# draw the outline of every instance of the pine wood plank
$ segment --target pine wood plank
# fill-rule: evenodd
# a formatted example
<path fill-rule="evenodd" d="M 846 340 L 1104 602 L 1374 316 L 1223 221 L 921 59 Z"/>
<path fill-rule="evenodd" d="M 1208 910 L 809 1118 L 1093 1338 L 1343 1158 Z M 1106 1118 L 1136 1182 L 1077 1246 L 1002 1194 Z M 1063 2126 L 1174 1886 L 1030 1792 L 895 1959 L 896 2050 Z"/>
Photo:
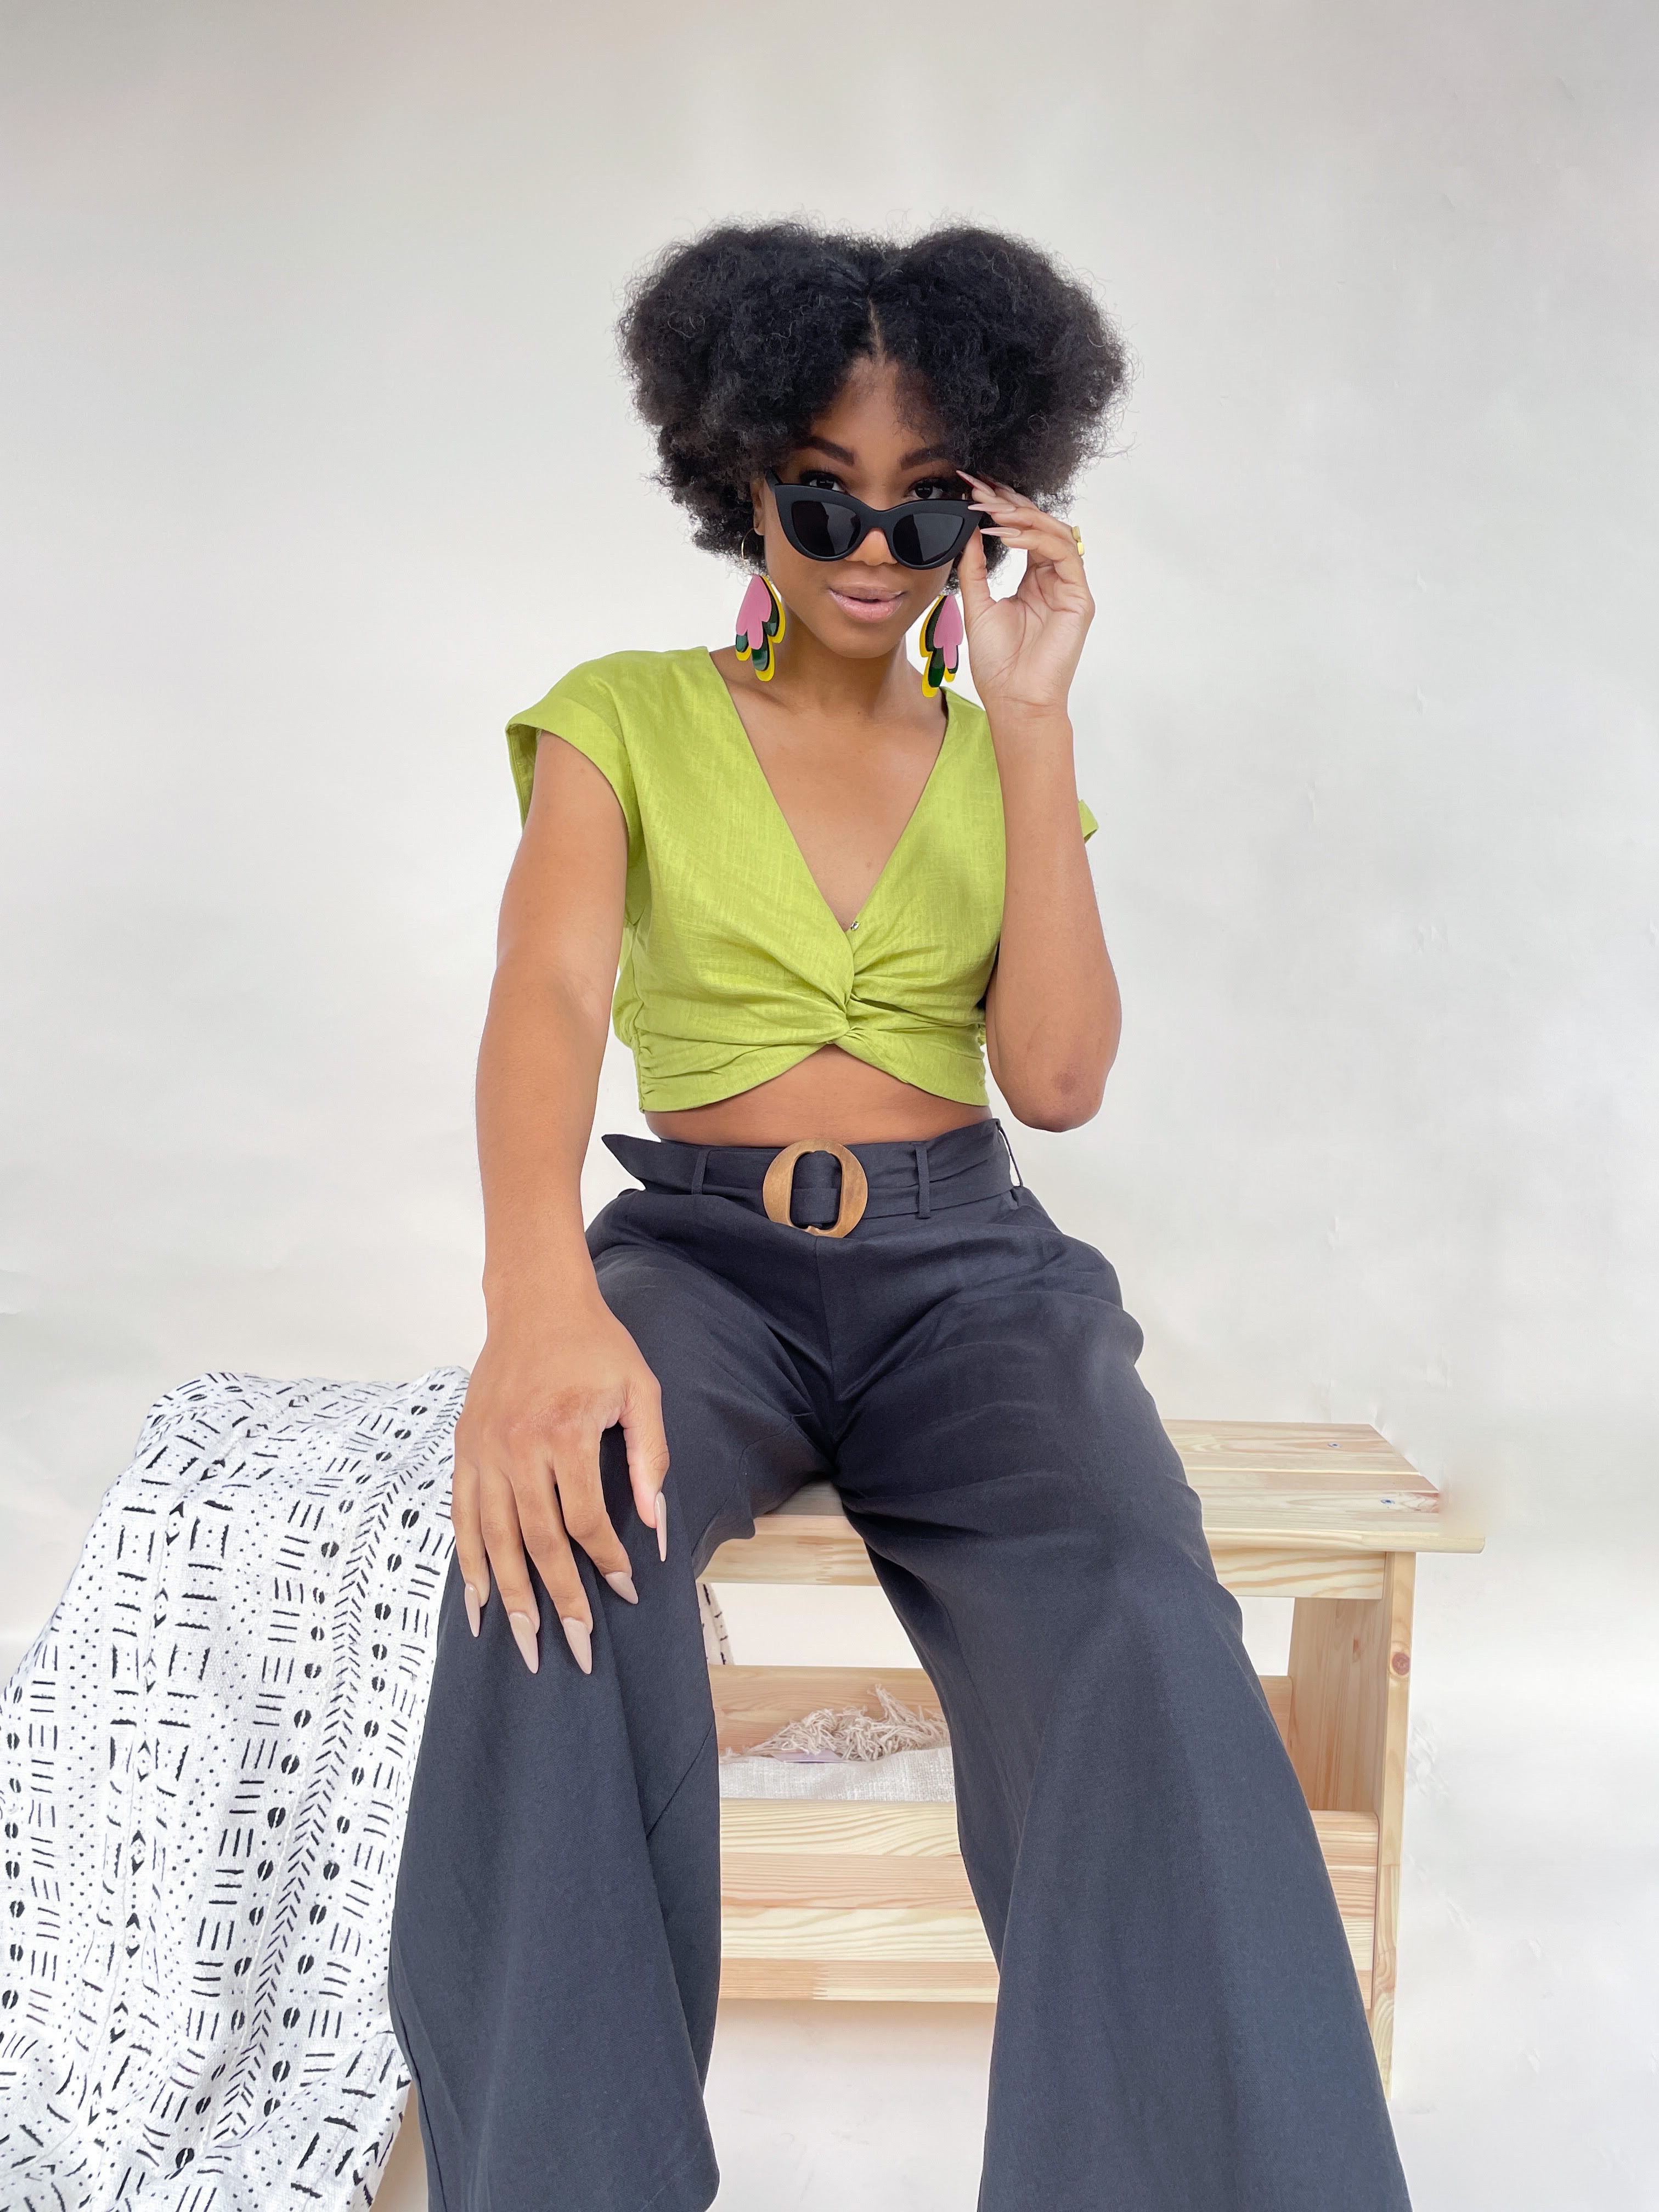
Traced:
<path fill-rule="evenodd" d="M 758 1850 L 721 1853 L 721 1895 L 724 1906 L 793 1906 L 847 1908 L 939 1905 L 959 1911 L 977 1911 L 960 1855 L 944 1856 Z"/>
<path fill-rule="evenodd" d="M 866 1547 L 838 1510 L 808 1512 L 787 1506 L 757 1520 L 753 1538 L 728 1541 L 716 1550 L 704 1571 L 704 1578 L 716 1583 L 804 1583 L 822 1586 L 868 1586 L 877 1582 Z M 828 1491 L 830 1486 L 814 1485 L 811 1489 Z"/>
<path fill-rule="evenodd" d="M 1218 1578 L 1234 1594 L 1299 1597 L 1374 1599 L 1381 1595 L 1383 1583 L 1383 1555 L 1374 1552 L 1353 1552 L 1334 1543 L 1329 1546 L 1297 1541 L 1248 1542 L 1217 1536 L 1210 1539 L 1206 1534 Z"/>
<path fill-rule="evenodd" d="M 1334 1480 L 1359 1492 L 1389 1497 L 1417 1495 L 1432 1510 L 1440 1494 L 1382 1434 L 1370 1425 L 1283 1422 L 1210 1421 L 1172 1419 L 1164 1424 L 1192 1480 L 1266 1481 L 1276 1486 L 1311 1473 L 1322 1492 Z"/>
<path fill-rule="evenodd" d="M 989 2000 L 995 1993 L 995 1968 L 958 1859 L 941 1856 L 901 1858 L 880 1850 L 825 1850 L 827 1814 L 932 1814 L 927 1825 L 938 1838 L 949 1807 L 874 1808 L 749 1803 L 744 1819 L 726 1825 L 736 1800 L 722 1804 L 722 1996 L 851 1997 L 869 1994 L 942 1997 L 945 1989 L 906 1969 L 975 1968 L 979 1976 L 951 1982 L 959 1998 Z M 1377 1889 L 1378 1823 L 1364 1814 L 1319 1811 L 1313 1816 L 1364 2001 L 1370 2004 L 1374 1961 L 1373 1908 Z M 799 1816 L 800 1840 L 812 1839 L 819 1848 L 807 1851 L 767 1848 L 767 1831 L 779 1834 L 792 1824 L 780 1815 Z M 807 1974 L 808 1966 L 839 1968 L 839 1973 Z M 740 1832 L 744 1849 L 728 1850 Z"/>
<path fill-rule="evenodd" d="M 990 1963 L 991 1953 L 975 1909 L 943 1906 L 754 1906 L 723 1904 L 721 1921 L 722 1958 L 874 1960 Z"/>
<path fill-rule="evenodd" d="M 1485 1536 L 1468 1516 L 1448 1514 L 1439 1492 L 1369 1425 L 1170 1421 L 1164 1424 L 1202 1504 L 1206 1533 L 1221 1577 L 1235 1589 L 1298 1595 L 1374 1597 L 1381 1595 L 1380 1555 L 1398 1551 L 1480 1551 Z M 832 1485 L 808 1484 L 779 1510 L 762 1517 L 752 1539 L 720 1547 L 705 1572 L 713 1582 L 797 1582 L 830 1585 L 867 1585 L 875 1579 L 862 1543 L 847 1522 Z M 1340 1587 L 1320 1580 L 1320 1562 L 1352 1554 L 1355 1581 Z"/>
<path fill-rule="evenodd" d="M 846 1522 L 819 1516 L 789 1516 L 787 1509 L 757 1522 L 755 1537 L 719 1547 L 704 1574 L 714 1584 L 809 1584 L 830 1587 L 869 1587 L 878 1582 L 866 1551 Z M 1210 1539 L 1211 1553 L 1218 1577 L 1231 1590 L 1254 1595 L 1360 1599 L 1381 1596 L 1383 1581 L 1382 1554 L 1352 1549 L 1346 1532 L 1339 1529 L 1316 1541 Z"/>
<path fill-rule="evenodd" d="M 989 1960 L 970 1963 L 915 1960 L 781 1960 L 724 1957 L 722 1960 L 720 2000 L 994 2002 L 999 1991 L 995 1965 Z"/>
<path fill-rule="evenodd" d="M 888 1856 L 952 1856 L 959 1855 L 955 1810 L 953 1803 L 869 1803 L 726 1799 L 720 1802 L 722 1864 L 727 1853 L 754 1852 Z"/>

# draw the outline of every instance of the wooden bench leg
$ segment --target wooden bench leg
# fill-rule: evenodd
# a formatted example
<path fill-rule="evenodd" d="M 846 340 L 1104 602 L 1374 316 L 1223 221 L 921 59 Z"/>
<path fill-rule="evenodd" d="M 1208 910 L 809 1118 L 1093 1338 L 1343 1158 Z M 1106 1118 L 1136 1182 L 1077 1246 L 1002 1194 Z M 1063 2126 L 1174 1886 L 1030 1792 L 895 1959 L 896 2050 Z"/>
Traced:
<path fill-rule="evenodd" d="M 1289 1663 L 1291 1693 L 1289 1751 L 1311 1808 L 1369 1813 L 1377 1822 L 1378 1850 L 1368 2015 L 1386 2094 L 1391 2065 L 1415 1554 L 1410 1552 L 1385 1554 L 1383 1589 L 1380 1600 L 1296 1600 Z"/>

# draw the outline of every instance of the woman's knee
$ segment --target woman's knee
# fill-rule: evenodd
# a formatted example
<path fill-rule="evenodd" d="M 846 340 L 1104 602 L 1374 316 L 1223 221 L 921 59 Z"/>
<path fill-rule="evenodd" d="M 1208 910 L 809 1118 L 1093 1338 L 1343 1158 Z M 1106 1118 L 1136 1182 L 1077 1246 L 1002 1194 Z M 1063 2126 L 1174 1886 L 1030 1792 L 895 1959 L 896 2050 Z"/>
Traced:
<path fill-rule="evenodd" d="M 1208 1650 L 1224 1656 L 1231 1667 L 1243 1646 L 1243 1612 L 1237 1600 L 1220 1581 L 1200 1532 L 1195 1545 L 1163 1533 L 1144 1533 L 1115 1548 L 1102 1597 L 1103 1614 L 1119 1623 L 1142 1648 L 1176 1660 Z"/>

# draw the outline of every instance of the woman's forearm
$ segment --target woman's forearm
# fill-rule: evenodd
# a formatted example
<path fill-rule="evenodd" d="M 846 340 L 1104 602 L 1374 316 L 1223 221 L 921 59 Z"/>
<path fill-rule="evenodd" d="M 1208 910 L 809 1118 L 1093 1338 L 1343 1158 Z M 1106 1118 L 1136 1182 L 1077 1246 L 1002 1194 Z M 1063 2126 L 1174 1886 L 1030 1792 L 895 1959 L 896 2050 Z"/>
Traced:
<path fill-rule="evenodd" d="M 523 1314 L 539 1316 L 599 1296 L 586 1241 L 580 1179 L 593 1121 L 610 1006 L 589 1001 L 540 961 L 507 959 L 497 969 L 477 1065 L 477 1122 L 485 1222 L 484 1297 L 492 1331 Z"/>
<path fill-rule="evenodd" d="M 1006 847 L 1005 902 L 999 951 L 988 1009 L 988 1051 L 996 1080 L 1017 1117 L 1029 1126 L 1060 1129 L 1079 1126 L 1097 1111 L 1121 1030 L 1121 1005 L 1079 825 L 1069 719 L 1023 715 L 1006 728 L 992 723 L 1002 786 Z"/>

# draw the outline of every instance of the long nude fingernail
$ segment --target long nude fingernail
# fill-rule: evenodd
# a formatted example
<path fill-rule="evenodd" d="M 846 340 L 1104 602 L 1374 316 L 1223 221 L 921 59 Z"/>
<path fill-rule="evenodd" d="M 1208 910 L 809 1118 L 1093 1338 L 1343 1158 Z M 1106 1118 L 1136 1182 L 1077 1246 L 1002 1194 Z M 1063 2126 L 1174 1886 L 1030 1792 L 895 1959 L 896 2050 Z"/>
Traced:
<path fill-rule="evenodd" d="M 659 1490 L 655 1497 L 653 1510 L 659 1544 L 659 1560 L 665 1561 L 667 1554 L 667 1509 L 665 1497 Z"/>
<path fill-rule="evenodd" d="M 605 1574 L 605 1579 L 617 1594 L 630 1603 L 638 1603 L 638 1597 L 636 1589 L 630 1574 L 622 1570 Z"/>
<path fill-rule="evenodd" d="M 479 1597 L 474 1586 L 469 1581 L 464 1584 L 465 1609 L 471 1634 L 476 1638 L 480 1634 L 481 1611 Z"/>
<path fill-rule="evenodd" d="M 538 1650 L 535 1626 L 527 1613 L 516 1611 L 508 1614 L 515 1640 L 529 1669 L 532 1674 L 538 1671 Z"/>
<path fill-rule="evenodd" d="M 591 1638 L 588 1628 L 579 1618 L 561 1616 L 561 1623 L 572 1652 L 583 1674 L 592 1674 Z"/>

